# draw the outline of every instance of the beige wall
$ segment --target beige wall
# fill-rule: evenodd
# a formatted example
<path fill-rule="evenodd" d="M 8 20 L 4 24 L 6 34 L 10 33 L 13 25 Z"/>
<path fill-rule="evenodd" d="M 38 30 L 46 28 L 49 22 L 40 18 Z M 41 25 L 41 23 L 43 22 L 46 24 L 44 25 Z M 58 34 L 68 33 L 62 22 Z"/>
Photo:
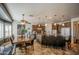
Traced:
<path fill-rule="evenodd" d="M 79 39 L 79 25 L 78 21 L 75 21 L 73 24 L 74 36 L 75 39 Z"/>

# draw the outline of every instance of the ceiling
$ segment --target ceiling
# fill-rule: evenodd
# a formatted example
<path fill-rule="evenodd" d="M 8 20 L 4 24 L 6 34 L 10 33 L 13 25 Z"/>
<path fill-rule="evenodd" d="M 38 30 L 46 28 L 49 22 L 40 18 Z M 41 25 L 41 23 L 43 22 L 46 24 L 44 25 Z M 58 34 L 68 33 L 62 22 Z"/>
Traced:
<path fill-rule="evenodd" d="M 0 19 L 2 19 L 6 21 L 12 22 L 12 20 L 10 16 L 6 10 L 6 9 L 3 4 L 0 3 Z"/>
<path fill-rule="evenodd" d="M 18 20 L 18 21 L 22 20 L 22 14 L 25 14 L 24 19 L 34 24 L 43 23 L 50 23 L 57 22 L 66 21 L 70 21 L 71 18 L 78 17 L 79 15 L 79 4 L 75 3 L 74 4 L 70 3 L 71 4 L 67 3 L 8 3 L 6 4 L 5 4 L 12 17 L 14 20 Z"/>

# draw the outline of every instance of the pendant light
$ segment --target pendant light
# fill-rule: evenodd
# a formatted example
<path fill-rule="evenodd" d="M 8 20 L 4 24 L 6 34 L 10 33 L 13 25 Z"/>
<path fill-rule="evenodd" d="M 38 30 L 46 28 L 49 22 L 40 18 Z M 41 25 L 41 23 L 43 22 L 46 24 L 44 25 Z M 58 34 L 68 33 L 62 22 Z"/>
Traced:
<path fill-rule="evenodd" d="M 30 24 L 28 21 L 24 20 L 24 14 L 22 14 L 23 19 L 21 20 L 21 24 L 24 25 L 27 23 L 28 24 Z"/>

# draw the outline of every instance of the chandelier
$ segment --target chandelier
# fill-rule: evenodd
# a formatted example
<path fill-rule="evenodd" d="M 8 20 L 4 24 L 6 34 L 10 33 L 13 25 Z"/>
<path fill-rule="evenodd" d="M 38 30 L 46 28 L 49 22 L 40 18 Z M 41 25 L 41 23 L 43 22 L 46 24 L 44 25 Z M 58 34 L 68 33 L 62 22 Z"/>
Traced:
<path fill-rule="evenodd" d="M 27 23 L 28 24 L 29 24 L 31 23 L 25 20 L 24 19 L 24 14 L 22 14 L 23 19 L 21 20 L 21 24 L 24 25 Z"/>

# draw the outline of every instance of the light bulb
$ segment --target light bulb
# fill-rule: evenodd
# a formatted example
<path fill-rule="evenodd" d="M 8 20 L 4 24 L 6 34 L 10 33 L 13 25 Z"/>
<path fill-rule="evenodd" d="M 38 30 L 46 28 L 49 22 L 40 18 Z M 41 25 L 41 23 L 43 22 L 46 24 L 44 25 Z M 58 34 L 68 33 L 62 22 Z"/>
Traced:
<path fill-rule="evenodd" d="M 44 25 L 47 26 L 47 24 Z"/>
<path fill-rule="evenodd" d="M 61 25 L 64 26 L 64 23 Z"/>
<path fill-rule="evenodd" d="M 54 23 L 54 26 L 56 26 L 56 23 Z"/>

